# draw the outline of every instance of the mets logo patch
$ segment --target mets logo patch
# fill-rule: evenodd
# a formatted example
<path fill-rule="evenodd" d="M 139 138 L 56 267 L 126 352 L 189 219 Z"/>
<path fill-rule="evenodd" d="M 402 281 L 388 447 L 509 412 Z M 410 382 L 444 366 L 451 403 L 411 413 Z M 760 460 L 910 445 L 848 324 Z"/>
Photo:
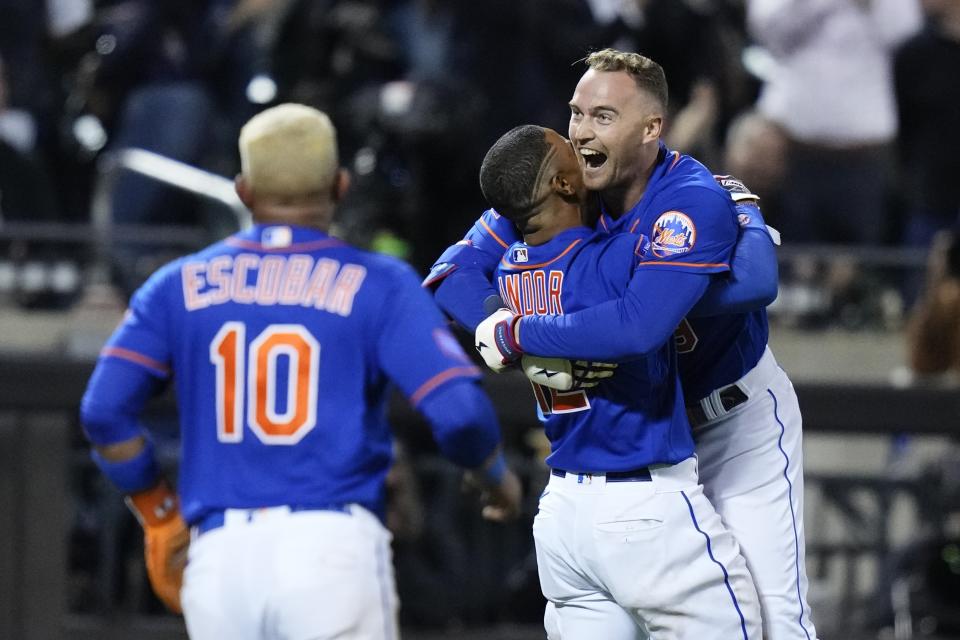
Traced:
<path fill-rule="evenodd" d="M 653 237 L 651 243 L 652 253 L 658 257 L 668 257 L 688 253 L 693 249 L 696 239 L 696 229 L 694 224 L 688 216 L 678 211 L 669 211 L 659 217 L 653 227 Z"/>
<path fill-rule="evenodd" d="M 527 263 L 529 259 L 528 256 L 528 249 L 524 247 L 518 247 L 513 250 L 512 261 L 515 263 Z"/>

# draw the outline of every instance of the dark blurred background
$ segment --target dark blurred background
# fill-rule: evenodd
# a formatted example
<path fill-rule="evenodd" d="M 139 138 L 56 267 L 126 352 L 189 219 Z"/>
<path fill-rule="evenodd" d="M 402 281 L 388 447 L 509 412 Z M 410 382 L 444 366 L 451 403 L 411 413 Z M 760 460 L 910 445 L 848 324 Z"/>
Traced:
<path fill-rule="evenodd" d="M 476 179 L 483 153 L 505 130 L 535 122 L 565 132 L 571 95 L 587 52 L 608 46 L 638 51 L 662 63 L 671 88 L 666 144 L 695 156 L 715 172 L 736 174 L 760 195 L 767 222 L 782 231 L 780 296 L 771 308 L 772 346 L 797 386 L 805 419 L 808 559 L 814 619 L 824 640 L 859 638 L 960 638 L 960 245 L 955 241 L 960 203 L 960 0 L 487 0 L 0 0 L 0 513 L 0 638 L 181 638 L 182 622 L 164 613 L 145 583 L 137 524 L 88 460 L 76 422 L 76 406 L 99 347 L 121 315 L 128 295 L 161 263 L 231 233 L 248 222 L 230 187 L 238 166 L 236 138 L 244 121 L 267 106 L 294 100 L 326 110 L 338 128 L 342 162 L 354 172 L 354 186 L 337 219 L 337 233 L 359 245 L 400 256 L 423 274 L 446 246 L 459 239 L 485 207 Z M 539 638 L 542 610 L 529 527 L 545 477 L 544 446 L 524 381 L 509 373 L 486 380 L 499 410 L 512 460 L 524 474 L 530 507 L 519 524 L 499 528 L 481 521 L 454 468 L 439 459 L 426 428 L 400 400 L 391 411 L 398 434 L 391 517 L 405 638 Z M 161 398 L 148 418 L 174 468 L 178 431 L 171 398 Z"/>

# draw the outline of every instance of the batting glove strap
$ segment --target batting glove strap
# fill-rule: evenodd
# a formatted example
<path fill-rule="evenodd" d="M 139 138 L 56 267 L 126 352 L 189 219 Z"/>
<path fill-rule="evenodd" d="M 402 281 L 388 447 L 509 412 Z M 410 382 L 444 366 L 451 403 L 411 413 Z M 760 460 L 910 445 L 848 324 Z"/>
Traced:
<path fill-rule="evenodd" d="M 505 308 L 501 308 L 486 318 L 479 324 L 475 333 L 475 348 L 489 367 L 498 373 L 521 358 L 523 352 L 515 336 L 516 326 L 521 317 Z"/>
<path fill-rule="evenodd" d="M 515 328 L 521 317 L 518 315 L 514 315 L 510 319 L 497 322 L 495 326 L 495 338 L 497 346 L 503 356 L 504 364 L 514 362 L 522 356 L 523 352 L 515 337 Z"/>

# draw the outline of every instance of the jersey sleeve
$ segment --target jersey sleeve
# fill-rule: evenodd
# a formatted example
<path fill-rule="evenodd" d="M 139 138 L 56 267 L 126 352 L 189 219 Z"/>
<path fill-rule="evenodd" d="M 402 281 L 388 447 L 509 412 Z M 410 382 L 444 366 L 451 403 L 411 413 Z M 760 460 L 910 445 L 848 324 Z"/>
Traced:
<path fill-rule="evenodd" d="M 102 350 L 81 402 L 80 413 L 82 426 L 88 439 L 95 444 L 102 445 L 123 441 L 143 433 L 137 418 L 149 400 L 171 375 L 167 312 L 171 307 L 167 299 L 173 271 L 165 268 L 153 276 L 134 295 L 124 319 L 111 336 Z"/>
<path fill-rule="evenodd" d="M 506 218 L 500 215 L 494 209 L 488 209 L 481 216 L 466 235 L 464 239 L 494 261 L 490 266 L 491 272 L 507 248 L 512 244 L 522 239 L 515 225 Z"/>
<path fill-rule="evenodd" d="M 480 371 L 467 356 L 445 324 L 441 314 L 427 292 L 417 285 L 416 277 L 411 268 L 405 267 L 400 272 L 389 299 L 383 307 L 387 310 L 378 326 L 377 355 L 382 369 L 407 397 L 415 408 L 428 394 L 450 381 L 464 378 L 479 379 Z"/>
<path fill-rule="evenodd" d="M 641 261 L 638 268 L 648 270 L 665 270 L 713 274 L 729 271 L 732 251 L 737 239 L 738 229 L 733 202 L 726 193 L 700 187 L 690 187 L 673 193 L 665 207 L 669 207 L 654 220 L 651 228 L 636 230 L 650 237 L 649 244 L 640 255 Z"/>
<path fill-rule="evenodd" d="M 481 376 L 480 371 L 470 360 L 447 328 L 439 311 L 422 288 L 418 287 L 414 274 L 412 270 L 403 273 L 386 308 L 390 310 L 382 324 L 377 350 L 381 365 L 388 376 L 408 398 L 411 405 L 426 417 L 442 454 L 458 464 L 470 468 L 480 465 L 500 444 L 500 432 L 493 407 L 477 383 Z"/>
<path fill-rule="evenodd" d="M 674 330 L 707 288 L 710 279 L 708 274 L 685 271 L 664 274 L 637 268 L 622 296 L 576 312 L 562 315 L 540 315 L 524 316 L 519 322 L 518 336 L 520 345 L 524 352 L 542 356 L 613 362 L 635 359 L 656 350 L 672 337 Z"/>
<path fill-rule="evenodd" d="M 488 280 L 507 247 L 521 238 L 519 232 L 511 222 L 491 209 L 487 209 L 468 231 L 463 239 L 447 248 L 436 261 L 421 285 L 427 288 L 434 288 L 446 277 L 458 269 L 473 268 L 480 270 Z"/>
<path fill-rule="evenodd" d="M 776 240 L 765 223 L 759 208 L 754 202 L 743 202 L 736 205 L 740 233 L 731 261 L 730 277 L 714 279 L 706 292 L 690 313 L 694 317 L 713 316 L 731 313 L 742 313 L 764 308 L 775 300 L 778 290 L 778 265 L 775 247 Z"/>
<path fill-rule="evenodd" d="M 168 315 L 173 308 L 172 289 L 179 284 L 176 277 L 180 270 L 168 266 L 155 274 L 133 295 L 124 319 L 108 340 L 100 354 L 101 358 L 117 359 L 141 368 L 156 378 L 165 379 L 170 376 L 171 344 L 169 337 L 170 323 Z"/>
<path fill-rule="evenodd" d="M 424 281 L 423 286 L 434 291 L 436 301 L 440 308 L 467 330 L 474 331 L 479 323 L 489 314 L 485 308 L 485 302 L 497 293 L 490 283 L 492 274 L 507 247 L 520 238 L 519 233 L 511 222 L 491 209 L 484 212 L 461 241 L 449 247 L 439 258 Z"/>

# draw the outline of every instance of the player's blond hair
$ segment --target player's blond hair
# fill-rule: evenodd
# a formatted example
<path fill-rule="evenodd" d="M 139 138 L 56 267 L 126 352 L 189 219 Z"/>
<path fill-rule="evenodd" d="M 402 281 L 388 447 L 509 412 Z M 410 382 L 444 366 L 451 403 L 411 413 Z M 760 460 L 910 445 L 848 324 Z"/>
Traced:
<path fill-rule="evenodd" d="M 331 188 L 338 169 L 336 131 L 329 117 L 322 111 L 300 104 L 286 103 L 268 109 L 251 118 L 242 129 L 238 138 L 242 173 L 252 190 L 259 196 L 295 197 L 325 191 Z"/>
<path fill-rule="evenodd" d="M 647 92 L 659 102 L 662 109 L 666 110 L 668 106 L 668 86 L 663 68 L 655 61 L 638 53 L 622 51 L 610 48 L 606 48 L 589 54 L 584 60 L 585 64 L 591 69 L 604 72 L 612 72 L 621 71 L 630 74 L 636 82 L 637 86 Z"/>

